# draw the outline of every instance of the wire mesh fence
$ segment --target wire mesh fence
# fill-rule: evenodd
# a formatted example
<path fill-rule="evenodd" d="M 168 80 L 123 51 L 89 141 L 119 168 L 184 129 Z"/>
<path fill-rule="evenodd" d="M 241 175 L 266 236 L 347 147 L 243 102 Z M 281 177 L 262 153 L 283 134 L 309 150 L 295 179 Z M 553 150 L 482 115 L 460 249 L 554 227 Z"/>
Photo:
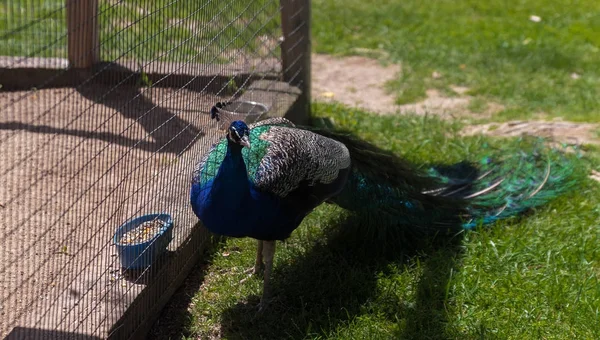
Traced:
<path fill-rule="evenodd" d="M 193 170 L 206 151 L 224 134 L 210 117 L 210 108 L 218 101 L 246 100 L 258 102 L 268 107 L 267 115 L 288 115 L 302 119 L 308 112 L 309 67 L 308 0 L 273 0 L 5 0 L 0 5 L 0 337 L 50 339 L 76 336 L 95 338 L 125 338 L 143 333 L 203 250 L 209 237 L 194 215 L 189 204 L 189 186 Z"/>

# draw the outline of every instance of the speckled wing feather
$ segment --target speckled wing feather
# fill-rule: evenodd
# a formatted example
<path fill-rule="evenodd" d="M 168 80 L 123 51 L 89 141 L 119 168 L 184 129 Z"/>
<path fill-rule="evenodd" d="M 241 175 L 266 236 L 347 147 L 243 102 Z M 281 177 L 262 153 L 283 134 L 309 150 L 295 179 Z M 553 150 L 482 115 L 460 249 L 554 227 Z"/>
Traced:
<path fill-rule="evenodd" d="M 249 179 L 261 190 L 266 190 L 282 197 L 297 187 L 300 182 L 307 181 L 311 184 L 318 183 L 327 183 L 335 179 L 339 170 L 349 167 L 350 161 L 349 153 L 343 144 L 334 140 L 303 130 L 295 128 L 295 124 L 284 118 L 279 117 L 262 120 L 250 125 L 250 133 L 251 149 L 244 148 L 242 152 L 248 171 Z M 193 173 L 192 182 L 204 184 L 215 177 L 227 151 L 227 141 L 225 136 L 202 157 Z M 288 159 L 285 155 L 292 155 L 298 159 Z M 278 135 L 285 132 L 287 135 Z M 316 149 L 310 147 L 315 145 Z M 313 174 L 317 177 L 311 178 Z"/>
<path fill-rule="evenodd" d="M 340 170 L 349 168 L 351 164 L 350 155 L 347 148 L 341 143 L 306 130 L 282 126 L 270 126 L 270 128 L 261 133 L 258 137 L 261 141 L 267 142 L 268 146 L 264 155 L 260 161 L 257 170 L 254 175 L 253 181 L 258 189 L 270 192 L 280 197 L 284 197 L 303 183 L 310 185 L 332 183 L 338 176 Z"/>
<path fill-rule="evenodd" d="M 267 125 L 275 125 L 282 126 L 295 127 L 295 125 L 289 120 L 285 118 L 281 117 L 273 117 L 275 118 L 270 118 L 262 120 L 259 121 L 248 125 L 250 129 L 257 127 Z"/>

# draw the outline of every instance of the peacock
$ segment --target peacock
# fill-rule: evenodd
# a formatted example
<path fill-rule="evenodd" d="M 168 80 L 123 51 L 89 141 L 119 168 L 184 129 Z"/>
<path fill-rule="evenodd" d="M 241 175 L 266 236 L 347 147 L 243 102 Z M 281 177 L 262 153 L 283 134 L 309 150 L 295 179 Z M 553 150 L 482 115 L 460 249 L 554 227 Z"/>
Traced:
<path fill-rule="evenodd" d="M 250 237 L 258 240 L 256 260 L 249 274 L 263 273 L 264 282 L 259 311 L 264 310 L 271 295 L 271 276 L 277 240 L 286 240 L 312 210 L 324 202 L 335 204 L 354 212 L 372 215 L 379 222 L 395 225 L 398 229 L 418 234 L 458 232 L 519 214 L 531 208 L 543 205 L 575 185 L 572 165 L 555 152 L 543 152 L 545 148 L 539 146 L 511 155 L 484 158 L 478 163 L 461 162 L 453 165 L 432 167 L 425 170 L 346 132 L 297 126 L 285 118 L 270 118 L 248 125 L 242 121 L 232 121 L 223 138 L 204 155 L 193 172 L 190 196 L 192 209 L 208 230 L 217 234 L 232 237 Z"/>

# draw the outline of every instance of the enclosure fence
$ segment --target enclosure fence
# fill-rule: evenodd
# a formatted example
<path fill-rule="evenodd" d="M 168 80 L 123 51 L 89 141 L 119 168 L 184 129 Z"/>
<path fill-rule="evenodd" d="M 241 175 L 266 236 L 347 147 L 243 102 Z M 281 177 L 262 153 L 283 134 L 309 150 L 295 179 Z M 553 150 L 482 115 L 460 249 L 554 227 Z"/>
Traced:
<path fill-rule="evenodd" d="M 269 108 L 266 116 L 285 116 L 302 124 L 308 119 L 310 84 L 309 0 L 3 0 L 0 9 L 0 338 L 29 339 L 78 338 L 143 338 L 166 303 L 212 240 L 191 210 L 189 199 L 190 180 L 195 166 L 214 143 L 224 135 L 217 122 L 210 119 L 210 110 L 216 102 L 243 101 L 257 102 Z"/>

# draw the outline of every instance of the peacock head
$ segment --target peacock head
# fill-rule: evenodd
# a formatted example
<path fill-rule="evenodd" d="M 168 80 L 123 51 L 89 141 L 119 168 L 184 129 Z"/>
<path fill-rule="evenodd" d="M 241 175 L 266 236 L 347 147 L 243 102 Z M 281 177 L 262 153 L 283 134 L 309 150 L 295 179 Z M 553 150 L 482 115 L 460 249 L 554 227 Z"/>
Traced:
<path fill-rule="evenodd" d="M 249 129 L 247 125 L 242 121 L 233 121 L 230 125 L 227 135 L 228 140 L 236 144 L 250 148 L 249 133 Z"/>

